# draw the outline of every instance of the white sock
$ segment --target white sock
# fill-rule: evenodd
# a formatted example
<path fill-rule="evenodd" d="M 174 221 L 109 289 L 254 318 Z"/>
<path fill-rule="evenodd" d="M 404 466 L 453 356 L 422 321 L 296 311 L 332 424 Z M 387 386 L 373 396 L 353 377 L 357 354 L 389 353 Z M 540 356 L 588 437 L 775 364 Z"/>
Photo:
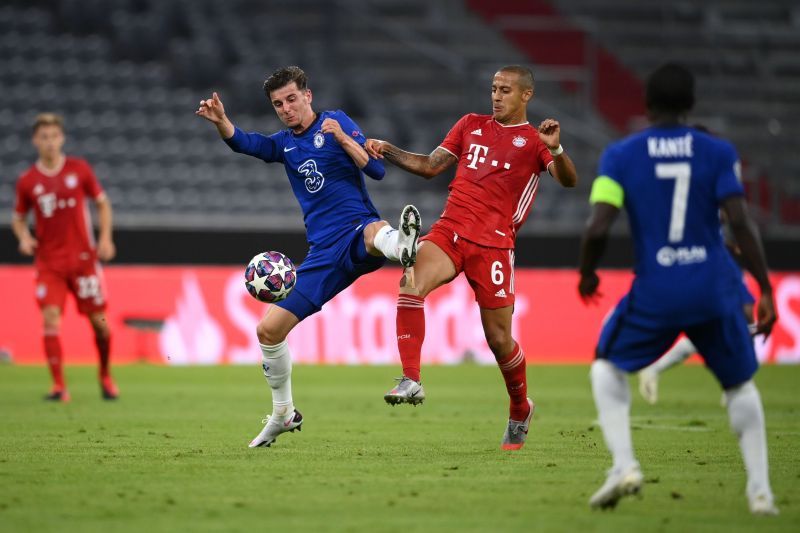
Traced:
<path fill-rule="evenodd" d="M 286 340 L 281 343 L 271 346 L 260 344 L 262 352 L 262 366 L 266 379 L 272 390 L 272 399 L 273 407 L 272 416 L 284 421 L 287 417 L 292 415 L 294 408 L 292 397 L 291 377 L 292 367 L 291 357 Z"/>
<path fill-rule="evenodd" d="M 747 496 L 751 497 L 761 494 L 766 494 L 772 500 L 772 494 L 769 481 L 766 437 L 764 415 L 759 392 L 753 381 L 748 381 L 742 385 L 725 391 L 730 424 L 738 438 L 747 474 Z"/>
<path fill-rule="evenodd" d="M 377 231 L 373 240 L 374 246 L 383 253 L 386 258 L 393 261 L 399 261 L 398 245 L 399 231 L 388 225 L 382 227 Z"/>
<path fill-rule="evenodd" d="M 687 337 L 683 337 L 659 359 L 646 368 L 654 371 L 659 374 L 668 369 L 683 362 L 693 354 L 697 352 L 696 348 L 693 344 Z"/>
<path fill-rule="evenodd" d="M 607 360 L 599 359 L 592 364 L 590 373 L 594 398 L 598 413 L 599 422 L 608 448 L 612 456 L 614 469 L 624 469 L 636 464 L 633 452 L 629 419 L 629 411 L 631 402 L 627 376 Z"/>

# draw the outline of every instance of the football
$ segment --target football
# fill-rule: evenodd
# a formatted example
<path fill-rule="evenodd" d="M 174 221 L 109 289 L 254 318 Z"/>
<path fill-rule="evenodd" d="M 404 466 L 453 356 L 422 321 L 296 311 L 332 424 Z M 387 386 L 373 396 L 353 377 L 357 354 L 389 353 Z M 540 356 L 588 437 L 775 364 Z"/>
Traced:
<path fill-rule="evenodd" d="M 295 266 L 288 257 L 278 251 L 269 251 L 258 254 L 252 258 L 245 270 L 245 285 L 249 293 L 258 300 L 265 303 L 274 303 L 285 299 L 294 287 L 297 279 Z"/>

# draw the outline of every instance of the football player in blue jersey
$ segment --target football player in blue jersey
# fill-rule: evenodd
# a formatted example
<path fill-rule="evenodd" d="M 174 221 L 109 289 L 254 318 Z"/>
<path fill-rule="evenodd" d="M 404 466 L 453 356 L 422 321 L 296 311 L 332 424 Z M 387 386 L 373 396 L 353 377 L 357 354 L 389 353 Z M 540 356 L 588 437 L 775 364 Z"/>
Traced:
<path fill-rule="evenodd" d="M 306 74 L 296 66 L 277 69 L 264 83 L 264 90 L 276 113 L 287 128 L 269 136 L 241 131 L 226 116 L 223 104 L 216 91 L 210 99 L 202 100 L 196 114 L 212 122 L 225 142 L 235 151 L 259 158 L 268 163 L 282 163 L 294 193 L 302 209 L 310 248 L 298 271 L 297 285 L 286 299 L 271 306 L 258 324 L 256 333 L 263 353 L 262 366 L 267 381 L 272 390 L 273 410 L 260 434 L 250 442 L 250 447 L 270 446 L 281 433 L 302 429 L 303 417 L 293 404 L 291 384 L 292 363 L 286 337 L 295 326 L 360 277 L 381 267 L 387 258 L 408 267 L 414 265 L 420 228 L 420 217 L 416 207 L 409 205 L 402 210 L 398 229 L 394 229 L 379 216 L 369 197 L 363 174 L 380 181 L 384 175 L 383 163 L 369 156 L 363 147 L 366 139 L 359 127 L 342 110 L 317 112 L 312 109 L 312 92 L 308 87 Z"/>
<path fill-rule="evenodd" d="M 752 378 L 758 367 L 751 335 L 742 310 L 740 271 L 725 248 L 720 230 L 719 209 L 723 210 L 743 256 L 762 291 L 757 306 L 757 332 L 768 336 L 776 319 L 772 290 L 759 234 L 746 209 L 737 153 L 730 143 L 685 125 L 686 116 L 694 104 L 694 77 L 682 65 L 665 64 L 651 74 L 646 85 L 646 103 L 652 127 L 610 145 L 602 156 L 590 198 L 593 208 L 581 242 L 579 293 L 586 303 L 596 300 L 599 283 L 596 269 L 606 244 L 609 229 L 623 205 L 627 212 L 636 256 L 635 277 L 631 287 L 604 323 L 596 349 L 596 359 L 591 368 L 592 387 L 600 425 L 614 463 L 603 486 L 589 499 L 591 507 L 613 508 L 622 496 L 639 492 L 644 478 L 634 455 L 629 424 L 630 394 L 626 373 L 636 372 L 653 362 L 683 333 L 691 340 L 724 390 L 730 423 L 739 440 L 747 474 L 746 492 L 751 512 L 758 514 L 777 514 L 769 481 L 764 415 L 760 396 Z"/>
<path fill-rule="evenodd" d="M 685 361 L 694 354 L 697 353 L 697 349 L 688 337 L 683 336 L 661 357 L 638 372 L 640 394 L 649 404 L 654 404 L 658 401 L 659 379 L 661 373 Z M 742 310 L 751 332 L 755 333 L 757 326 L 754 320 L 754 309 L 755 299 L 749 290 L 742 275 L 740 287 L 742 302 Z M 729 229 L 723 225 L 723 236 L 726 247 L 740 266 L 743 261 L 741 253 Z M 721 403 L 724 407 L 726 403 L 724 392 Z M 721 212 L 721 220 L 725 225 L 724 212 Z"/>

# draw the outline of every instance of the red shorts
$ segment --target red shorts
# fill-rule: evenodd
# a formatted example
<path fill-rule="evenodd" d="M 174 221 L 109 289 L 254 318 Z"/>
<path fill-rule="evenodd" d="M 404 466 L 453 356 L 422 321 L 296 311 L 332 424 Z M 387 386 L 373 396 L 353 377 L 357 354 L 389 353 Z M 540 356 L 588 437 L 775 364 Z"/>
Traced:
<path fill-rule="evenodd" d="M 436 222 L 420 241 L 429 241 L 435 244 L 445 252 L 453 262 L 457 274 L 463 271 L 475 294 L 479 307 L 487 309 L 496 309 L 514 305 L 514 249 L 486 247 L 461 238 L 455 231 Z"/>
<path fill-rule="evenodd" d="M 71 268 L 60 270 L 52 269 L 42 265 L 37 265 L 36 280 L 36 298 L 40 308 L 48 306 L 55 306 L 63 310 L 67 293 L 71 292 L 76 300 L 78 311 L 84 315 L 102 311 L 106 309 L 106 302 L 104 282 L 100 265 L 93 260 L 79 262 Z"/>

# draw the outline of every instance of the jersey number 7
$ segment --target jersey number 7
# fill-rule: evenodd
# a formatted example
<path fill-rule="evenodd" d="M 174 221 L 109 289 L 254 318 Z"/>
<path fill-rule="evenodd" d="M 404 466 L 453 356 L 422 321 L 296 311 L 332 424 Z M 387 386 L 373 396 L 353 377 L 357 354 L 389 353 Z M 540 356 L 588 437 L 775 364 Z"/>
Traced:
<path fill-rule="evenodd" d="M 691 167 L 688 162 L 681 162 L 677 163 L 657 163 L 655 166 L 655 173 L 657 178 L 664 179 L 676 179 L 673 196 L 668 238 L 669 242 L 674 243 L 682 241 L 684 233 L 689 190 L 690 189 Z"/>

